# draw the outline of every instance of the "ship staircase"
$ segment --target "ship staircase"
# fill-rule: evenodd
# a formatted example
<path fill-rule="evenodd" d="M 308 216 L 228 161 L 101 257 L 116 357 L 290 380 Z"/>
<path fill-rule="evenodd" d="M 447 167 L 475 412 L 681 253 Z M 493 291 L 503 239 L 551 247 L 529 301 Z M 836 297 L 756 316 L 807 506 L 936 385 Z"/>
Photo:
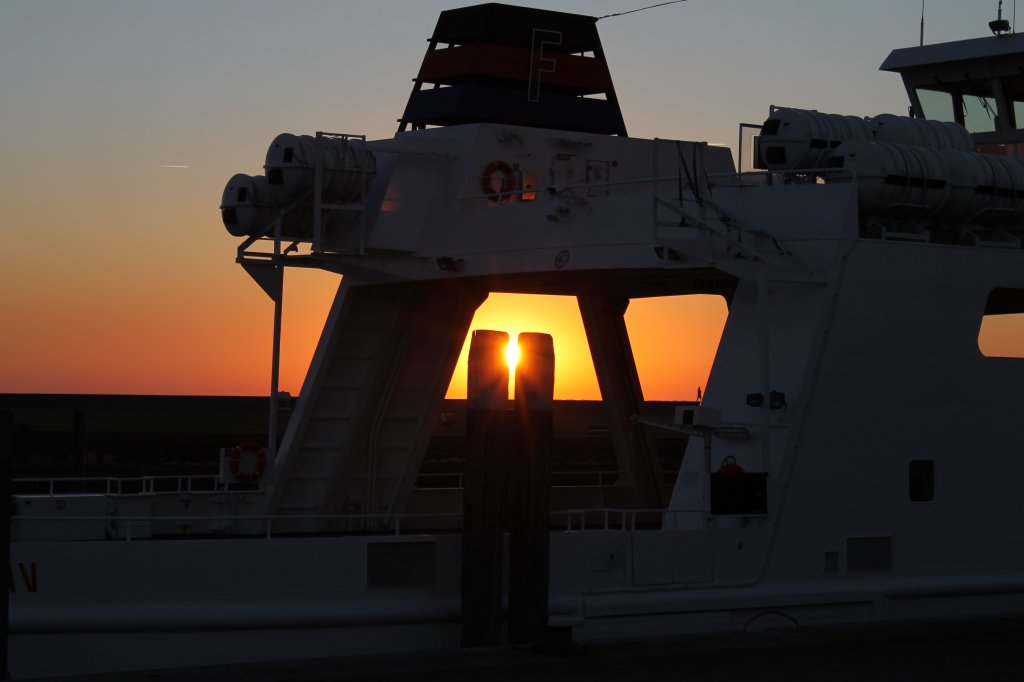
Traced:
<path fill-rule="evenodd" d="M 340 515 L 385 516 L 404 509 L 432 432 L 464 339 L 476 310 L 486 297 L 485 292 L 445 282 L 359 286 L 348 276 L 341 283 L 273 469 L 269 512 L 275 515 L 301 517 L 290 523 L 279 523 L 278 531 L 352 530 L 328 519 Z"/>

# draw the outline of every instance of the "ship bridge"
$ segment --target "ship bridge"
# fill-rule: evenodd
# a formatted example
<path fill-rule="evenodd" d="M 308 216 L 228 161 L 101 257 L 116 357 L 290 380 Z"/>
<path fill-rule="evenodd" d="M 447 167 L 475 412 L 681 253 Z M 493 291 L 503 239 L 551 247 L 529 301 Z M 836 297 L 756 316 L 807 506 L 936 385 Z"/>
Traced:
<path fill-rule="evenodd" d="M 893 50 L 879 69 L 900 74 L 909 96 L 911 114 L 916 117 L 957 123 L 963 126 L 972 134 L 978 150 L 1024 158 L 1024 34 L 1007 33 L 997 36 Z"/>

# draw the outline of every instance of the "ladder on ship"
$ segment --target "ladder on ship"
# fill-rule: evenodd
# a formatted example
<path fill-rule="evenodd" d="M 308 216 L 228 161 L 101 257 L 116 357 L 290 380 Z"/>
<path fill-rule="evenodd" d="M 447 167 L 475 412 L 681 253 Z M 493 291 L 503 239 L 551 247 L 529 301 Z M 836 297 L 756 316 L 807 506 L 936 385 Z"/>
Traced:
<path fill-rule="evenodd" d="M 487 293 L 455 282 L 425 282 L 360 286 L 347 276 L 341 283 L 272 471 L 268 514 L 305 517 L 286 526 L 293 532 L 331 531 L 332 523 L 307 517 L 346 514 L 386 514 L 404 510 L 473 316 Z"/>

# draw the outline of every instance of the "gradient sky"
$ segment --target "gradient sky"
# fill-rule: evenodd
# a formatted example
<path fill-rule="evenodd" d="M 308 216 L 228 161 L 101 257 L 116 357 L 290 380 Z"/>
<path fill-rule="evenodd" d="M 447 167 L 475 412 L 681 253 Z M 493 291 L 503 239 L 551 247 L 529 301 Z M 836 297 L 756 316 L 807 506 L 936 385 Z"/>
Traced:
<path fill-rule="evenodd" d="M 272 303 L 233 261 L 237 240 L 225 232 L 217 209 L 224 184 L 235 172 L 260 173 L 267 145 L 279 133 L 350 132 L 376 139 L 392 137 L 439 12 L 460 5 L 452 0 L 309 0 L 287 3 L 263 0 L 3 0 L 0 6 L 0 198 L 4 247 L 0 259 L 0 392 L 187 394 L 266 394 L 269 385 Z M 690 0 L 684 3 L 601 20 L 598 25 L 627 126 L 632 136 L 702 140 L 736 147 L 738 122 L 761 122 L 772 104 L 859 115 L 906 111 L 905 94 L 897 77 L 876 70 L 891 49 L 918 44 L 921 0 Z M 647 399 L 691 399 L 706 377 L 726 312 L 721 299 L 693 297 L 674 302 L 634 301 L 627 316 Z M 479 312 L 475 327 L 555 333 L 559 398 L 594 398 L 599 396 L 573 301 L 493 296 Z M 338 278 L 322 272 L 287 272 L 281 388 L 297 394 Z M 996 11 L 997 0 L 926 0 L 927 43 L 983 36 Z M 556 0 L 523 4 L 598 16 L 639 8 L 651 2 Z M 1020 325 L 1003 325 L 992 344 L 1020 343 Z M 459 369 L 450 395 L 465 394 Z"/>

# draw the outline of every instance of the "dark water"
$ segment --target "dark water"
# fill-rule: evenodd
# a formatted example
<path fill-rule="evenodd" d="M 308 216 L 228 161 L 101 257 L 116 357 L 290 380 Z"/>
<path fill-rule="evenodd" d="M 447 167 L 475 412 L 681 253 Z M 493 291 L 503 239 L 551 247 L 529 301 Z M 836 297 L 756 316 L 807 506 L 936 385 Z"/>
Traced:
<path fill-rule="evenodd" d="M 230 667 L 102 677 L 106 680 L 165 682 L 331 682 L 335 681 L 410 682 L 565 682 L 570 680 L 668 682 L 747 680 L 825 681 L 882 680 L 1024 680 L 1024 616 L 980 621 L 911 624 L 763 634 L 683 637 L 650 641 L 590 645 L 552 653 L 528 648 L 478 649 L 445 654 L 385 656 L 294 664 Z"/>

